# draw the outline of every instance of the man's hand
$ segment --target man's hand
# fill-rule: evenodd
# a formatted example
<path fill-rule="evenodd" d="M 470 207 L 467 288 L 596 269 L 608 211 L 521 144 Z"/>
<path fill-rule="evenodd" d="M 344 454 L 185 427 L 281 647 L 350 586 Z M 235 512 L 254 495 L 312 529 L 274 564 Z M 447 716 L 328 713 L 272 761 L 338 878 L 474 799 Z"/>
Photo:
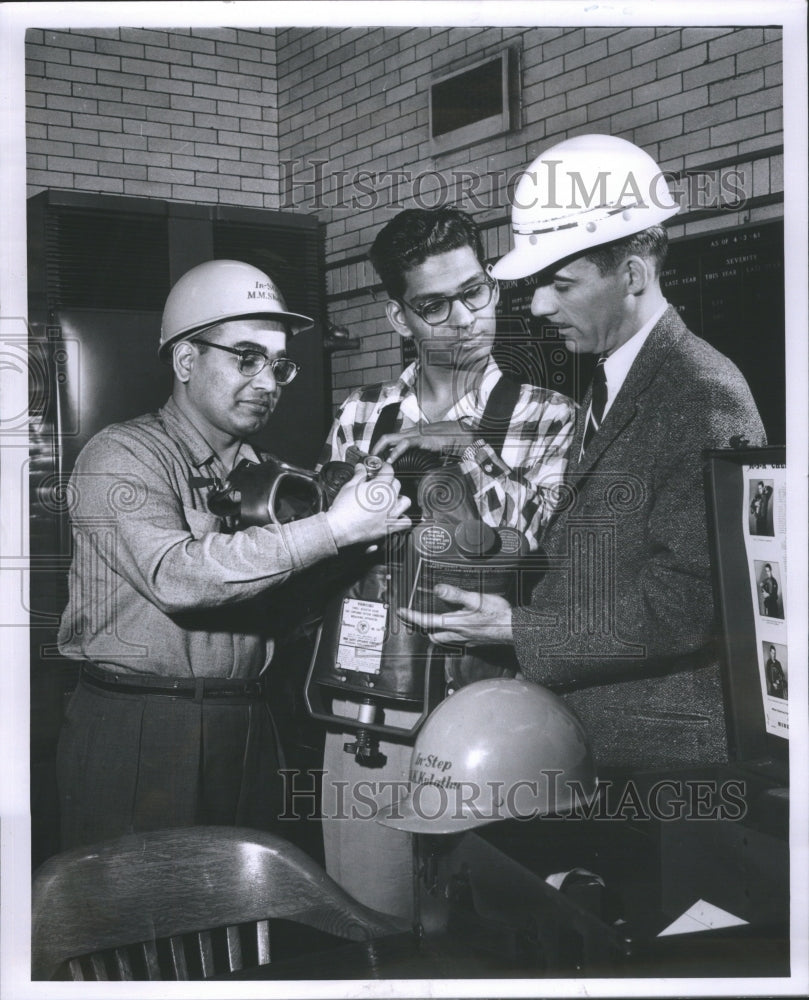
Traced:
<path fill-rule="evenodd" d="M 383 435 L 376 444 L 373 450 L 373 454 L 385 457 L 388 462 L 393 463 L 409 449 L 416 448 L 447 454 L 461 455 L 464 449 L 476 440 L 474 433 L 466 429 L 457 421 L 448 420 L 428 424 L 416 425 L 406 430 Z"/>
<path fill-rule="evenodd" d="M 356 466 L 353 478 L 343 486 L 335 498 L 326 514 L 336 545 L 340 548 L 357 543 L 370 542 L 385 536 L 390 532 L 395 532 L 411 527 L 410 519 L 402 516 L 410 505 L 409 497 L 399 497 L 400 483 L 394 476 L 392 467 L 385 463 L 373 479 L 368 479 L 366 467 L 361 463 Z"/>
<path fill-rule="evenodd" d="M 433 589 L 436 596 L 447 602 L 460 605 L 460 609 L 442 614 L 431 614 L 413 611 L 406 608 L 397 608 L 397 613 L 401 619 L 426 631 L 433 642 L 447 644 L 469 644 L 474 645 L 509 644 L 513 642 L 511 605 L 503 597 L 467 591 L 445 584 L 440 584 Z"/>

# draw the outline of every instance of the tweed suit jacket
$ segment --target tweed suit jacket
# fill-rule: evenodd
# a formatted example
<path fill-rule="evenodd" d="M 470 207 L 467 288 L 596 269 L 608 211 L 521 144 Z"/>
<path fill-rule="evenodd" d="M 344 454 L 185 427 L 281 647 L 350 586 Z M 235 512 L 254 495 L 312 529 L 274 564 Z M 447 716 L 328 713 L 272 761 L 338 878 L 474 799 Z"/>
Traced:
<path fill-rule="evenodd" d="M 747 383 L 733 363 L 687 329 L 670 306 L 650 333 L 586 453 L 579 459 L 589 398 L 589 392 L 577 417 L 562 501 L 542 540 L 550 567 L 533 592 L 530 606 L 513 610 L 515 646 L 524 675 L 561 693 L 586 726 L 599 767 L 652 768 L 718 762 L 728 759 L 719 666 L 713 651 L 714 605 L 706 521 L 702 450 L 729 446 L 733 435 L 745 435 L 753 446 L 766 444 L 763 427 Z"/>

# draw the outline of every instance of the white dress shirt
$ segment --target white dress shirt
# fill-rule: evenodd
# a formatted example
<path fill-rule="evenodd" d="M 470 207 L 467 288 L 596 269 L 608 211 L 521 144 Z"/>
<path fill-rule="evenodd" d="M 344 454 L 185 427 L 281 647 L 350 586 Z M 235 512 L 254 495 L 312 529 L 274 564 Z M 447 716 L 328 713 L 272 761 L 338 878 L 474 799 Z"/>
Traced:
<path fill-rule="evenodd" d="M 607 399 L 600 423 L 602 423 L 624 383 L 633 364 L 645 342 L 654 327 L 663 315 L 668 307 L 669 303 L 665 301 L 662 305 L 642 327 L 623 344 L 605 359 L 603 367 L 607 385 Z M 589 423 L 591 406 L 589 406 L 585 426 Z"/>

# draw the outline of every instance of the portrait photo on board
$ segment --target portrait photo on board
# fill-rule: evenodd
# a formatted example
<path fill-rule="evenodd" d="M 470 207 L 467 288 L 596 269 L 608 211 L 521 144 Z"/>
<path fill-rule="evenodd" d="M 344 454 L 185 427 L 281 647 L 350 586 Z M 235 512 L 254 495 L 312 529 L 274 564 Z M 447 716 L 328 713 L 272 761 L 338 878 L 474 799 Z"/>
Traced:
<path fill-rule="evenodd" d="M 764 670 L 767 696 L 787 700 L 788 692 L 787 647 L 780 643 L 773 643 L 764 641 L 762 645 L 762 651 L 764 662 Z"/>
<path fill-rule="evenodd" d="M 749 531 L 751 535 L 764 536 L 774 536 L 772 501 L 773 491 L 773 481 L 766 480 L 751 480 L 750 485 L 749 516 Z"/>
<path fill-rule="evenodd" d="M 756 560 L 755 566 L 758 593 L 759 613 L 764 617 L 776 619 L 784 619 L 784 596 L 779 563 Z"/>

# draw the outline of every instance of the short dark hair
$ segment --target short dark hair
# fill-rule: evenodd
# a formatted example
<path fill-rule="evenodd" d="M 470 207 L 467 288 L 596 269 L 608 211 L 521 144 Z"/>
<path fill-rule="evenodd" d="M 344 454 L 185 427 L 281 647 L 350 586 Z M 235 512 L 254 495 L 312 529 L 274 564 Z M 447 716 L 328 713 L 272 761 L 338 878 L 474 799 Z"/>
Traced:
<path fill-rule="evenodd" d="M 486 266 L 479 228 L 469 215 L 455 208 L 443 208 L 437 210 L 405 209 L 383 227 L 376 237 L 368 255 L 390 299 L 402 299 L 406 285 L 406 272 L 424 262 L 427 258 L 467 246 L 473 250 L 482 267 Z"/>
<path fill-rule="evenodd" d="M 656 275 L 660 273 L 668 251 L 668 237 L 664 226 L 656 225 L 629 236 L 597 247 L 587 252 L 583 256 L 597 267 L 601 276 L 614 272 L 627 256 L 636 255 L 653 261 Z"/>

